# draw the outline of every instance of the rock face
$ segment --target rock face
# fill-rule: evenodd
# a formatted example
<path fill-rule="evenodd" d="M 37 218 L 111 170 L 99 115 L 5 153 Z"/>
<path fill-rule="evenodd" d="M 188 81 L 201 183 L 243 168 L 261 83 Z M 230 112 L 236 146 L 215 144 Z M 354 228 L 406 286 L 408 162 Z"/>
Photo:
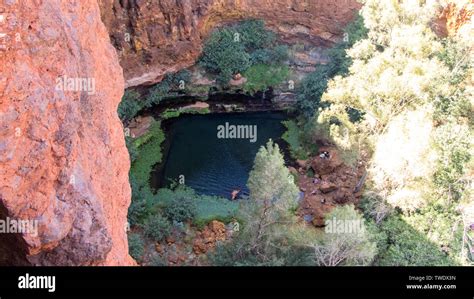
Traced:
<path fill-rule="evenodd" d="M 321 146 L 317 155 L 305 163 L 302 168 L 303 171 L 299 174 L 298 183 L 300 189 L 304 194 L 298 212 L 305 220 L 318 227 L 324 226 L 325 222 L 323 217 L 338 205 L 350 203 L 357 205 L 359 201 L 364 180 L 365 164 L 359 163 L 353 167 L 343 163 L 336 148 L 329 146 Z M 309 177 L 305 173 L 310 167 L 313 171 L 315 177 Z M 327 157 L 324 153 L 328 153 Z"/>
<path fill-rule="evenodd" d="M 216 25 L 246 18 L 254 18 L 263 19 L 269 28 L 279 33 L 280 38 L 288 42 L 302 42 L 322 46 L 330 45 L 337 40 L 346 24 L 352 20 L 361 5 L 355 0 L 210 0 L 167 0 L 147 1 L 125 0 L 99 0 L 102 18 L 109 31 L 113 44 L 118 50 L 126 81 L 126 87 L 159 82 L 164 74 L 177 71 L 193 64 L 200 53 L 203 40 Z"/>
<path fill-rule="evenodd" d="M 0 88 L 0 219 L 28 219 L 32 229 L 22 234 L 0 234 L 0 265 L 131 265 L 135 262 L 129 257 L 125 227 L 127 211 L 130 201 L 130 189 L 128 181 L 129 158 L 124 142 L 122 126 L 117 116 L 116 109 L 123 93 L 124 84 L 122 70 L 101 18 L 98 4 L 94 1 L 72 1 L 51 0 L 47 1 L 5 1 L 0 6 L 0 31 L 7 34 L 0 42 L 0 63 L 1 67 Z"/>
<path fill-rule="evenodd" d="M 457 35 L 461 35 L 467 38 L 473 38 L 473 28 L 474 2 L 471 0 L 450 0 L 447 4 L 443 9 L 436 23 L 435 30 L 439 35 L 444 36 L 451 35 L 449 36 Z"/>

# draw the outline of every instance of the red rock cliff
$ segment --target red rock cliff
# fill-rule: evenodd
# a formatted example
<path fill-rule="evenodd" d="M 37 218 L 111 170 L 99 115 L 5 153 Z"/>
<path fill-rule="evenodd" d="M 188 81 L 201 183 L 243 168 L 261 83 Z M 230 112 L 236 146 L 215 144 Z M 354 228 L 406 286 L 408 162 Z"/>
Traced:
<path fill-rule="evenodd" d="M 279 33 L 282 40 L 291 41 L 297 40 L 318 45 L 328 45 L 336 41 L 346 24 L 353 19 L 360 5 L 356 0 L 165 0 L 147 1 L 125 0 L 99 0 L 103 20 L 110 33 L 112 41 L 118 50 L 121 63 L 123 67 L 127 87 L 158 82 L 167 72 L 173 72 L 192 65 L 200 52 L 203 39 L 216 24 L 247 18 L 256 18 L 265 20 L 267 27 Z"/>
<path fill-rule="evenodd" d="M 0 234 L 0 264 L 69 265 L 129 265 L 135 262 L 129 257 L 125 228 L 127 209 L 130 202 L 130 189 L 128 181 L 129 160 L 124 141 L 122 127 L 115 111 L 123 93 L 124 84 L 122 71 L 106 30 L 101 20 L 99 7 L 96 1 L 39 0 L 35 1 L 3 1 L 0 5 L 0 30 L 7 34 L 0 37 L 0 218 L 20 219 L 38 222 L 37 235 L 32 228 L 29 234 Z M 66 84 L 59 84 L 58 78 L 62 78 Z"/>

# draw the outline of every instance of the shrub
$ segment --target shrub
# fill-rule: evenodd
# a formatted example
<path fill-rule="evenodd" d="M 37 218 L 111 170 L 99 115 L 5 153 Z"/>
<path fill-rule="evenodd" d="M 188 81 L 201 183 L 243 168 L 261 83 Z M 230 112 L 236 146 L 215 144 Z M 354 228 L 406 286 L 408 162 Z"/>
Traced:
<path fill-rule="evenodd" d="M 130 174 L 135 178 L 137 187 L 142 188 L 149 190 L 149 181 L 152 169 L 155 164 L 161 162 L 162 154 L 160 150 L 161 144 L 165 139 L 164 132 L 162 131 L 160 122 L 154 122 L 151 126 L 148 132 L 143 136 L 136 140 L 137 141 L 142 139 L 147 140 L 140 144 L 138 157 L 131 166 Z"/>
<path fill-rule="evenodd" d="M 289 68 L 286 66 L 271 66 L 263 64 L 259 64 L 251 67 L 243 74 L 248 79 L 243 88 L 247 92 L 254 94 L 259 91 L 264 91 L 268 89 L 268 87 L 276 86 L 280 84 L 288 78 L 289 74 Z"/>
<path fill-rule="evenodd" d="M 144 232 L 147 237 L 155 241 L 161 241 L 168 236 L 171 232 L 171 225 L 169 221 L 164 217 L 159 214 L 157 214 L 149 217 L 146 221 L 144 225 Z"/>
<path fill-rule="evenodd" d="M 154 254 L 156 255 L 153 255 L 149 263 L 149 266 L 168 266 L 168 265 L 165 259 L 159 255 L 158 254 Z"/>
<path fill-rule="evenodd" d="M 287 129 L 283 135 L 282 138 L 288 143 L 291 155 L 295 159 L 307 160 L 308 156 L 300 142 L 300 131 L 295 121 L 291 120 L 281 122 Z"/>
<path fill-rule="evenodd" d="M 353 205 L 337 206 L 329 213 L 325 217 L 326 221 L 332 221 L 332 231 L 325 233 L 322 238 L 318 240 L 311 245 L 314 250 L 315 259 L 317 264 L 323 266 L 354 265 L 369 265 L 373 260 L 377 252 L 376 243 L 372 241 L 370 233 L 366 228 L 362 215 L 356 211 Z M 346 221 L 351 221 L 354 225 L 350 227 L 350 230 L 346 231 Z M 343 223 L 340 228 L 338 223 Z"/>
<path fill-rule="evenodd" d="M 272 140 L 269 140 L 266 145 L 261 147 L 256 155 L 253 167 L 250 173 L 247 185 L 250 191 L 250 195 L 253 200 L 260 201 L 270 201 L 273 205 L 278 206 L 283 210 L 288 210 L 295 205 L 299 192 L 287 167 L 285 166 L 283 157 L 277 144 L 274 144 Z"/>
<path fill-rule="evenodd" d="M 454 262 L 447 257 L 435 244 L 426 239 L 425 235 L 417 231 L 398 216 L 392 216 L 382 223 L 381 229 L 387 236 L 387 244 L 389 244 L 387 250 L 381 254 L 378 264 L 384 266 L 441 266 L 454 265 Z"/>
<path fill-rule="evenodd" d="M 137 92 L 133 90 L 126 90 L 118 107 L 118 114 L 120 119 L 124 122 L 128 121 L 135 117 L 138 112 L 142 109 L 142 104 L 138 101 L 140 101 L 140 94 Z"/>
<path fill-rule="evenodd" d="M 170 87 L 169 83 L 167 81 L 163 81 L 150 88 L 146 97 L 145 107 L 150 107 L 154 105 L 159 104 L 165 96 L 169 95 Z"/>
<path fill-rule="evenodd" d="M 175 198 L 170 204 L 165 207 L 164 212 L 165 215 L 169 220 L 179 222 L 184 222 L 188 220 L 193 220 L 196 215 L 196 205 L 194 199 L 184 198 Z"/>
<path fill-rule="evenodd" d="M 367 36 L 367 30 L 364 26 L 363 18 L 359 15 L 355 21 L 348 25 L 345 30 L 345 34 L 347 34 L 348 40 L 346 41 L 342 41 L 329 51 L 329 63 L 326 65 L 318 66 L 317 70 L 309 75 L 302 81 L 301 88 L 298 94 L 297 101 L 297 106 L 300 113 L 306 117 L 310 117 L 316 114 L 316 112 L 319 107 L 324 108 L 329 107 L 327 103 L 321 102 L 321 98 L 328 87 L 328 81 L 332 78 L 338 75 L 345 75 L 348 71 L 349 66 L 352 64 L 352 59 L 346 55 L 346 50 L 353 46 L 358 41 Z M 351 108 L 350 112 L 355 121 L 359 118 L 359 114 L 357 110 Z"/>
<path fill-rule="evenodd" d="M 222 85 L 226 85 L 231 78 L 233 74 L 245 72 L 250 66 L 258 64 L 270 64 L 275 65 L 280 63 L 288 58 L 288 48 L 285 46 L 275 46 L 276 39 L 274 33 L 265 29 L 263 21 L 257 20 L 249 20 L 240 22 L 234 26 L 221 28 L 214 31 L 204 45 L 203 53 L 198 62 L 208 71 L 216 75 L 217 82 Z M 262 86 L 265 88 L 270 85 Z"/>
<path fill-rule="evenodd" d="M 135 233 L 132 233 L 128 235 L 129 253 L 135 260 L 140 261 L 142 260 L 142 258 L 144 251 L 144 242 L 142 238 L 139 234 Z"/>
<path fill-rule="evenodd" d="M 133 226 L 140 224 L 143 220 L 147 214 L 148 210 L 147 211 L 146 203 L 144 199 L 133 199 L 132 197 L 132 201 L 128 210 L 128 220 L 130 225 Z"/>
<path fill-rule="evenodd" d="M 271 52 L 269 49 L 257 49 L 259 50 L 255 50 L 250 56 L 250 61 L 252 65 L 261 64 L 265 64 L 267 65 L 272 63 L 272 59 Z"/>
<path fill-rule="evenodd" d="M 373 192 L 367 192 L 363 197 L 361 201 L 360 206 L 364 213 L 367 219 L 372 219 L 377 225 L 382 221 L 388 216 L 392 213 L 392 208 L 382 197 L 377 194 Z"/>
<path fill-rule="evenodd" d="M 271 57 L 273 64 L 278 64 L 282 63 L 288 59 L 289 57 L 288 46 L 284 45 L 278 45 L 274 47 L 271 52 Z"/>
<path fill-rule="evenodd" d="M 227 82 L 233 74 L 245 71 L 250 64 L 249 61 L 249 56 L 245 49 L 244 43 L 234 40 L 234 35 L 235 31 L 228 28 L 215 30 L 204 46 L 203 53 L 200 59 L 200 64 L 213 74 L 218 74 L 222 77 L 221 80 Z"/>
<path fill-rule="evenodd" d="M 237 24 L 234 28 L 235 32 L 240 33 L 242 42 L 244 44 L 245 48 L 249 53 L 258 49 L 271 47 L 276 41 L 276 35 L 272 32 L 265 29 L 265 23 L 261 20 L 246 20 Z"/>
<path fill-rule="evenodd" d="M 235 216 L 238 210 L 239 203 L 236 201 L 231 201 L 222 197 L 203 195 L 196 194 L 193 189 L 183 185 L 179 185 L 176 189 L 172 190 L 167 188 L 162 188 L 158 190 L 156 196 L 159 200 L 156 204 L 160 207 L 165 208 L 174 202 L 183 198 L 191 199 L 195 202 L 196 212 L 193 222 L 197 227 L 202 228 L 212 220 L 218 220 L 225 223 L 230 222 Z"/>
<path fill-rule="evenodd" d="M 134 143 L 132 138 L 127 136 L 126 138 L 125 136 L 126 146 L 127 147 L 129 154 L 131 163 L 132 163 L 137 159 L 138 155 L 138 150 Z"/>

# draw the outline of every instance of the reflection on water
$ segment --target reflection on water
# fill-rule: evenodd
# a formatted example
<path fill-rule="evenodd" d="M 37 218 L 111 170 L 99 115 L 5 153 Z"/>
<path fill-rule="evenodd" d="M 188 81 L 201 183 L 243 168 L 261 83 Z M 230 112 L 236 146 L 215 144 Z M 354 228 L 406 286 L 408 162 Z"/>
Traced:
<path fill-rule="evenodd" d="M 252 168 L 255 156 L 260 146 L 265 144 L 270 138 L 281 144 L 281 137 L 285 129 L 281 122 L 287 118 L 284 114 L 275 112 L 257 112 L 255 113 L 225 114 L 191 115 L 182 117 L 173 121 L 170 125 L 167 132 L 168 152 L 164 155 L 165 160 L 163 165 L 157 167 L 152 179 L 153 187 L 158 188 L 169 184 L 168 177 L 177 180 L 180 175 L 184 175 L 186 185 L 191 187 L 201 194 L 218 195 L 230 198 L 231 190 L 242 189 L 241 195 L 248 195 L 247 182 L 249 173 Z M 248 139 L 221 139 L 217 138 L 218 126 L 225 125 L 226 121 L 230 126 L 235 125 L 257 126 L 257 142 L 252 142 Z"/>

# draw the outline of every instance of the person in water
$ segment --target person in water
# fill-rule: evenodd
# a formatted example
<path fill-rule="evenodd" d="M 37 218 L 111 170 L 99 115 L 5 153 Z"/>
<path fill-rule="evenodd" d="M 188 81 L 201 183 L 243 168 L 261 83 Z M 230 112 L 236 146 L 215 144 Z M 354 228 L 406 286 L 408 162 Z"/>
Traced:
<path fill-rule="evenodd" d="M 234 200 L 236 199 L 241 190 L 240 189 L 236 189 L 232 191 L 231 195 L 231 199 Z"/>

